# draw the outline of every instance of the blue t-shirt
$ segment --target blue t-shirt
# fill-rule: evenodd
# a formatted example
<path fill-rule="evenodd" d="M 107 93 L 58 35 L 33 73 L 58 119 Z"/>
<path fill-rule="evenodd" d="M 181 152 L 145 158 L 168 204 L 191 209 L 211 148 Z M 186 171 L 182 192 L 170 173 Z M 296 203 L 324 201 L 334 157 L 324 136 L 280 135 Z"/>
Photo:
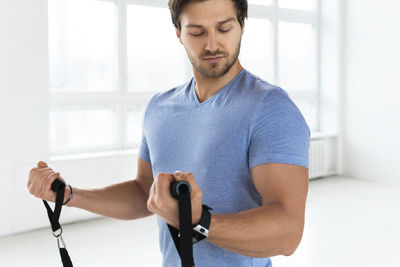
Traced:
<path fill-rule="evenodd" d="M 252 180 L 250 169 L 257 165 L 267 163 L 282 163 L 298 165 L 308 168 L 309 158 L 310 130 L 302 114 L 283 89 L 272 85 L 243 69 L 230 83 L 208 99 L 200 103 L 195 91 L 195 78 L 173 89 L 155 94 L 147 105 L 143 121 L 143 135 L 139 155 L 142 159 L 151 163 L 154 177 L 160 172 L 171 173 L 175 171 L 192 172 L 202 191 L 203 203 L 213 208 L 213 214 L 235 213 L 262 206 L 262 199 Z M 214 245 L 206 240 L 195 244 L 193 248 L 196 267 L 247 267 L 251 266 L 264 267 L 272 265 L 269 258 L 253 258 L 235 253 Z M 163 255 L 163 267 L 180 267 L 180 259 L 165 222 L 158 218 L 160 248 Z"/>

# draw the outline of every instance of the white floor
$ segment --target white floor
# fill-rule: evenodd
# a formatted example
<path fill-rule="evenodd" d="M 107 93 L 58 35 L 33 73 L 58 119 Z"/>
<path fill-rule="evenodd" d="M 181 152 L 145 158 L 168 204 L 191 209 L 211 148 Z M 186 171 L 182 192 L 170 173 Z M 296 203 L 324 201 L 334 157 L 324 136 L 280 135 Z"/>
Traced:
<path fill-rule="evenodd" d="M 395 267 L 400 266 L 400 203 L 400 186 L 393 186 L 377 184 L 360 180 L 332 177 L 311 181 L 307 205 L 306 224 L 302 242 L 295 254 L 289 257 L 280 256 L 272 258 L 274 267 Z M 106 266 L 123 266 L 154 267 L 161 266 L 161 255 L 158 248 L 157 229 L 154 216 L 136 221 L 119 221 L 106 218 L 66 225 L 64 227 L 64 238 L 75 267 Z M 51 234 L 50 228 L 26 233 L 0 238 L 0 267 L 27 266 L 35 266 L 48 267 L 61 266 L 55 238 Z"/>

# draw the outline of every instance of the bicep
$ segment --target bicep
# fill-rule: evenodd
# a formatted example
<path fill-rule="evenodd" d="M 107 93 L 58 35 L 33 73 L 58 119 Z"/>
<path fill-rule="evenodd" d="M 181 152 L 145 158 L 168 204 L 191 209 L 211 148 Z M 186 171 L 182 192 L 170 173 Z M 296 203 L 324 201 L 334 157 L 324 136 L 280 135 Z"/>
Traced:
<path fill-rule="evenodd" d="M 264 206 L 273 203 L 278 203 L 292 216 L 294 216 L 300 219 L 304 219 L 305 204 L 308 191 L 308 169 L 304 167 L 290 164 L 271 163 L 257 165 L 251 168 L 251 174 L 256 188 L 262 197 Z"/>
<path fill-rule="evenodd" d="M 137 174 L 136 179 L 145 193 L 148 195 L 152 184 L 154 180 L 151 163 L 144 160 L 140 157 L 138 157 L 137 168 Z"/>

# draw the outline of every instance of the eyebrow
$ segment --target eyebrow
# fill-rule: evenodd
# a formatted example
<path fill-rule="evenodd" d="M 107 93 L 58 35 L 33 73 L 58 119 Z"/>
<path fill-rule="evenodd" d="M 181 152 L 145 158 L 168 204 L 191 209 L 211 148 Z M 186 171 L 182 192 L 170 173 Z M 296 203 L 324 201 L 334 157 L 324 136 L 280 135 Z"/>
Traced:
<path fill-rule="evenodd" d="M 236 20 L 236 18 L 232 18 L 234 17 L 227 19 L 223 21 L 218 22 L 217 25 L 217 26 L 221 26 L 221 25 L 226 23 L 229 22 Z M 202 25 L 194 24 L 189 24 L 184 27 L 189 28 L 203 28 L 203 26 Z"/>

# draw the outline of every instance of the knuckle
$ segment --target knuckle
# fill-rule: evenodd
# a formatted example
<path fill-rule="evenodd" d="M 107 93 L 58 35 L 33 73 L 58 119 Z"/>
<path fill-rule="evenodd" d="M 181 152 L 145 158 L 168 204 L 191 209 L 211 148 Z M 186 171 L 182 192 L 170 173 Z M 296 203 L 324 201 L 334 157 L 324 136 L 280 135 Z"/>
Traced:
<path fill-rule="evenodd" d="M 43 179 L 47 180 L 51 179 L 52 175 L 52 172 L 47 172 L 43 174 Z"/>
<path fill-rule="evenodd" d="M 48 179 L 45 179 L 43 182 L 43 188 L 48 189 L 52 188 L 51 187 L 52 179 L 51 181 L 48 177 Z"/>
<path fill-rule="evenodd" d="M 167 180 L 165 179 L 160 178 L 162 179 L 157 179 L 156 182 L 156 187 L 159 188 L 167 182 Z"/>
<path fill-rule="evenodd" d="M 147 209 L 151 211 L 153 211 L 153 202 L 150 198 L 147 202 Z"/>
<path fill-rule="evenodd" d="M 156 198 L 155 201 L 157 208 L 162 209 L 164 208 L 163 202 L 158 198 Z"/>
<path fill-rule="evenodd" d="M 54 179 L 59 177 L 59 173 L 58 172 L 54 172 L 48 177 L 53 178 L 54 178 Z"/>
<path fill-rule="evenodd" d="M 160 172 L 162 173 L 158 173 L 156 177 L 161 179 L 156 179 L 159 180 L 166 180 L 166 178 L 167 178 L 172 174 L 164 173 Z"/>

